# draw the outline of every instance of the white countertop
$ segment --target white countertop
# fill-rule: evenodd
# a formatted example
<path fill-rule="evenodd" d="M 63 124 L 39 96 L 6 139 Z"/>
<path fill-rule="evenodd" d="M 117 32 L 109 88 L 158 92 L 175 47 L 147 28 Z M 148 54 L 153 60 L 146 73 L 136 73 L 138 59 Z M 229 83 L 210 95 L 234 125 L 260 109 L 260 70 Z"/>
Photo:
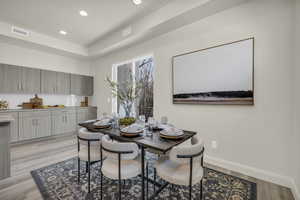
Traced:
<path fill-rule="evenodd" d="M 10 115 L 3 115 L 1 116 L 0 117 L 0 123 L 5 123 L 14 121 L 14 118 Z"/>

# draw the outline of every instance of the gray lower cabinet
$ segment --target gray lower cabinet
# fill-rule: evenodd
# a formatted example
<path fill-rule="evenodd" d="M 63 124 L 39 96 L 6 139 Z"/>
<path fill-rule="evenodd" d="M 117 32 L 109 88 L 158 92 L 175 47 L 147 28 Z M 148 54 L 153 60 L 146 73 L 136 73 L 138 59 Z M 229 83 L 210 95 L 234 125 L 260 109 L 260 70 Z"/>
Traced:
<path fill-rule="evenodd" d="M 19 123 L 19 113 L 17 112 L 2 112 L 4 113 L 0 113 L 0 116 L 8 115 L 8 114 L 13 117 L 14 121 L 13 120 L 10 124 L 10 142 L 17 142 L 19 139 L 19 129 L 18 131 Z"/>
<path fill-rule="evenodd" d="M 50 136 L 51 134 L 51 116 L 49 111 L 34 111 L 30 112 L 20 112 L 19 115 L 20 119 L 19 124 L 19 140 L 25 140 L 38 138 Z"/>
<path fill-rule="evenodd" d="M 52 111 L 51 117 L 52 119 L 52 134 L 55 135 L 59 135 L 61 134 L 75 132 L 76 130 L 77 125 L 76 120 L 76 110 L 74 109 L 72 110 L 68 110 Z"/>
<path fill-rule="evenodd" d="M 87 120 L 90 120 L 97 119 L 97 108 L 95 107 L 88 107 L 86 108 L 79 108 L 77 111 L 77 122 L 79 123 L 83 122 Z"/>

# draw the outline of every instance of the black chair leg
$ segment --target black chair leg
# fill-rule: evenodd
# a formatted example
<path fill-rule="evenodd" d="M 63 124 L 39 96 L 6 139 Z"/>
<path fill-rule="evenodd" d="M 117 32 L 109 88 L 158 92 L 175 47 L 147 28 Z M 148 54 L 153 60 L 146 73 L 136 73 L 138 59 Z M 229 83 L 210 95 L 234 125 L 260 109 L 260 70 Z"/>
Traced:
<path fill-rule="evenodd" d="M 88 173 L 88 162 L 86 162 L 86 173 Z"/>
<path fill-rule="evenodd" d="M 77 160 L 78 168 L 78 183 L 80 183 L 80 160 L 79 156 Z"/>
<path fill-rule="evenodd" d="M 156 168 L 154 168 L 154 182 L 156 182 Z M 153 185 L 154 189 L 153 187 L 155 193 L 156 190 L 156 187 L 154 183 Z"/>
<path fill-rule="evenodd" d="M 88 193 L 90 193 L 90 162 L 88 162 Z"/>
<path fill-rule="evenodd" d="M 192 185 L 189 185 L 189 200 L 193 199 L 192 198 Z"/>
<path fill-rule="evenodd" d="M 148 199 L 149 185 L 149 180 L 148 182 L 149 174 L 149 167 L 147 162 L 146 169 L 146 180 L 147 178 L 146 183 L 146 199 Z"/>
<path fill-rule="evenodd" d="M 204 199 L 203 198 L 203 179 L 201 179 L 200 186 L 200 200 Z"/>
<path fill-rule="evenodd" d="M 100 184 L 101 192 L 100 190 L 101 200 L 103 199 L 103 176 L 102 172 L 100 172 L 101 176 Z"/>

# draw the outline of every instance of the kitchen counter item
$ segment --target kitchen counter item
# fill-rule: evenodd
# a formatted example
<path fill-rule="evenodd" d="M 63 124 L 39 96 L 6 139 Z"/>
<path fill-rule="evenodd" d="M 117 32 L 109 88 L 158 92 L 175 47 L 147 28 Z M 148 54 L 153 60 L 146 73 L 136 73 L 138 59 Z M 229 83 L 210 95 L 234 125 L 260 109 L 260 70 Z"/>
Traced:
<path fill-rule="evenodd" d="M 33 106 L 33 108 L 42 108 L 43 104 L 43 100 L 41 97 L 40 99 L 36 93 L 35 96 L 35 97 L 30 99 L 30 102 Z"/>

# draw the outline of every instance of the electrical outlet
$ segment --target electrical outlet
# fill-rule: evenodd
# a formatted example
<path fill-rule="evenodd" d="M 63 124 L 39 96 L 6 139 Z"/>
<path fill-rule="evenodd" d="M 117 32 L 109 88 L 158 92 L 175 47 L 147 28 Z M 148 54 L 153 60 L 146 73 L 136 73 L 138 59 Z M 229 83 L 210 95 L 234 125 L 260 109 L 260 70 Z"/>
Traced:
<path fill-rule="evenodd" d="M 218 147 L 217 141 L 212 141 L 211 144 L 212 149 L 217 149 Z"/>

